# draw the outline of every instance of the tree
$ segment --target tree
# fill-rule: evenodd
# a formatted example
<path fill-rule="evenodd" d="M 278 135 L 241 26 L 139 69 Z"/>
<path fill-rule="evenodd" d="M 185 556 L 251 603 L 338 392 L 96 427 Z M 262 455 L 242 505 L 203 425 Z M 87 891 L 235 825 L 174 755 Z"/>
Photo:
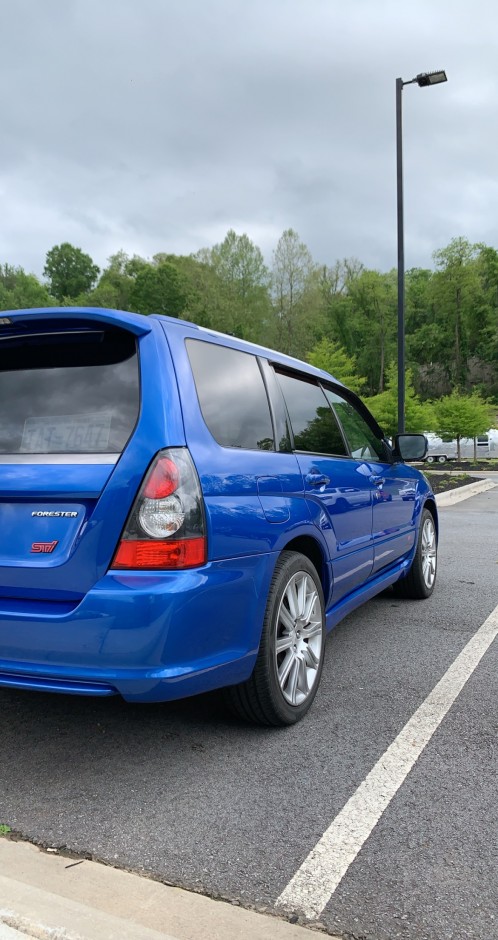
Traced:
<path fill-rule="evenodd" d="M 475 352 L 479 362 L 479 371 L 483 373 L 482 362 L 491 364 L 491 374 L 486 386 L 498 395 L 498 250 L 482 245 L 480 249 L 477 261 L 477 266 L 484 298 L 484 303 L 476 306 L 472 330 L 479 342 Z"/>
<path fill-rule="evenodd" d="M 466 395 L 454 390 L 450 395 L 445 396 L 434 404 L 436 423 L 435 429 L 438 434 L 449 439 L 456 439 L 457 445 L 457 458 L 461 458 L 461 438 L 473 438 L 475 442 L 477 437 L 485 432 L 490 428 L 493 418 L 493 407 L 475 391 L 472 395 Z M 474 454 L 476 457 L 476 442 L 474 444 Z"/>
<path fill-rule="evenodd" d="M 385 391 L 365 400 L 367 405 L 388 437 L 394 437 L 397 432 L 398 404 L 398 387 L 397 366 L 393 362 L 387 372 L 387 387 Z M 421 402 L 415 391 L 411 372 L 407 369 L 405 377 L 405 421 L 407 429 L 410 433 L 422 433 L 432 429 L 434 425 L 434 415 L 432 403 Z"/>
<path fill-rule="evenodd" d="M 0 310 L 19 309 L 38 307 L 46 307 L 54 305 L 54 298 L 50 296 L 46 286 L 41 284 L 34 274 L 27 274 L 21 267 L 15 268 L 7 264 L 0 267 Z"/>
<path fill-rule="evenodd" d="M 433 358 L 443 364 L 453 387 L 468 388 L 469 370 L 469 357 L 476 339 L 471 325 L 474 320 L 474 311 L 483 301 L 482 291 L 477 262 L 479 247 L 460 237 L 453 239 L 446 248 L 437 251 L 433 254 L 437 269 L 431 280 L 430 297 L 434 313 L 434 320 L 438 327 L 437 333 L 432 332 L 433 348 Z"/>
<path fill-rule="evenodd" d="M 80 249 L 66 242 L 54 247 L 47 253 L 45 266 L 43 272 L 49 283 L 50 291 L 58 301 L 63 302 L 65 298 L 76 298 L 79 294 L 89 292 L 97 279 L 100 270 L 93 262 L 90 256 L 86 254 Z"/>
<path fill-rule="evenodd" d="M 150 266 L 150 262 L 138 256 L 129 257 L 124 251 L 120 250 L 108 258 L 107 266 L 102 272 L 97 285 L 90 293 L 81 295 L 76 298 L 76 302 L 92 306 L 112 308 L 128 311 L 132 309 L 131 302 L 131 297 L 137 275 L 141 271 Z"/>
<path fill-rule="evenodd" d="M 386 371 L 394 355 L 396 342 L 396 281 L 394 271 L 385 274 L 372 270 L 364 270 L 350 283 L 349 294 L 352 304 L 351 311 L 352 333 L 360 371 L 367 377 L 370 392 L 384 392 Z"/>
<path fill-rule="evenodd" d="M 350 357 L 340 344 L 323 337 L 313 348 L 307 357 L 308 362 L 316 367 L 328 372 L 353 391 L 360 393 L 366 383 L 365 379 L 359 376 L 355 357 Z"/>
<path fill-rule="evenodd" d="M 331 267 L 324 266 L 320 269 L 319 282 L 322 303 L 325 319 L 325 328 L 330 339 L 338 342 L 350 356 L 354 356 L 357 348 L 354 333 L 353 310 L 352 299 L 350 295 L 351 285 L 361 274 L 364 269 L 360 261 L 354 258 L 347 258 L 337 262 Z"/>
<path fill-rule="evenodd" d="M 247 234 L 237 235 L 234 230 L 230 229 L 222 243 L 214 246 L 209 252 L 209 261 L 223 280 L 234 284 L 239 295 L 244 299 L 248 297 L 255 288 L 267 287 L 269 280 L 269 273 L 260 250 L 249 238 Z"/>
<path fill-rule="evenodd" d="M 194 256 L 199 263 L 209 266 L 215 273 L 219 281 L 219 286 L 223 285 L 223 294 L 228 298 L 232 307 L 233 331 L 238 335 L 255 341 L 262 340 L 262 334 L 270 313 L 269 280 L 269 273 L 260 250 L 246 234 L 239 235 L 231 228 L 222 243 L 217 244 L 210 249 L 203 249 Z"/>
<path fill-rule="evenodd" d="M 233 299 L 230 288 L 223 282 L 210 263 L 200 260 L 201 252 L 194 256 L 170 256 L 174 261 L 175 266 L 182 276 L 186 291 L 186 317 L 199 325 L 235 335 L 240 335 L 239 310 Z"/>
<path fill-rule="evenodd" d="M 280 350 L 291 355 L 299 356 L 315 337 L 320 326 L 317 315 L 321 309 L 321 302 L 319 282 L 319 272 L 306 245 L 300 241 L 297 232 L 288 228 L 281 236 L 273 255 L 272 284 L 275 343 Z"/>
<path fill-rule="evenodd" d="M 133 310 L 146 315 L 154 313 L 177 317 L 185 312 L 187 303 L 187 291 L 185 282 L 175 265 L 168 261 L 162 261 L 156 265 L 147 264 L 140 269 L 136 277 L 131 293 L 130 302 Z"/>

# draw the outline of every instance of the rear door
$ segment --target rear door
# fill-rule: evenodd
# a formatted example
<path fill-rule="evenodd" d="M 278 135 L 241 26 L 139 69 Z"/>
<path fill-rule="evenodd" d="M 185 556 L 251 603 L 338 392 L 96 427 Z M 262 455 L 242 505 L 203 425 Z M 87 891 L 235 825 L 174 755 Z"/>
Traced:
<path fill-rule="evenodd" d="M 302 473 L 306 497 L 314 522 L 320 529 L 327 542 L 333 575 L 333 604 L 369 578 L 373 563 L 372 518 L 372 501 L 375 488 L 363 466 L 351 457 L 335 415 L 317 380 L 307 375 L 294 373 L 276 367 L 277 376 L 286 404 L 293 435 L 293 446 Z"/>
<path fill-rule="evenodd" d="M 134 446 L 128 446 L 139 421 L 141 394 L 139 343 L 152 329 L 130 316 L 125 324 L 116 317 L 75 316 L 73 311 L 33 315 L 12 313 L 0 329 L 0 593 L 3 597 L 58 601 L 77 601 L 106 570 L 136 490 L 154 450 L 154 434 L 146 448 L 139 436 Z M 163 443 L 158 437 L 156 448 Z"/>
<path fill-rule="evenodd" d="M 415 516 L 417 508 L 417 472 L 401 462 L 394 462 L 384 440 L 375 429 L 375 422 L 367 420 L 368 412 L 343 396 L 338 391 L 325 388 L 325 393 L 340 421 L 352 455 L 356 462 L 359 470 L 368 479 L 373 491 L 373 520 L 372 524 L 374 556 L 373 574 L 397 562 L 412 549 L 415 537 Z"/>

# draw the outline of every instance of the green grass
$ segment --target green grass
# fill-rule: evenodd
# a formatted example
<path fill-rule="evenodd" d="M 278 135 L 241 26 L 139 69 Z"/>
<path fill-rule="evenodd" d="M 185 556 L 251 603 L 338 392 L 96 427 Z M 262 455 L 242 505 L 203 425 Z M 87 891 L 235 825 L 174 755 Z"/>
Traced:
<path fill-rule="evenodd" d="M 5 824 L 0 824 L 0 836 L 9 834 L 12 831 L 10 826 L 9 826 Z"/>

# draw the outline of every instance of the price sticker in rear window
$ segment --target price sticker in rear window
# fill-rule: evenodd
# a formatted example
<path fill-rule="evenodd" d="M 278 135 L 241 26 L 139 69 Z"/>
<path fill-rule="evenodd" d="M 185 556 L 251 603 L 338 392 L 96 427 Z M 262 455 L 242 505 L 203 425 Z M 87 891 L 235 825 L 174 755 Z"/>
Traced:
<path fill-rule="evenodd" d="M 110 434 L 112 415 L 107 413 L 101 414 L 90 414 L 30 417 L 25 419 L 20 453 L 90 453 L 105 451 L 108 446 Z"/>

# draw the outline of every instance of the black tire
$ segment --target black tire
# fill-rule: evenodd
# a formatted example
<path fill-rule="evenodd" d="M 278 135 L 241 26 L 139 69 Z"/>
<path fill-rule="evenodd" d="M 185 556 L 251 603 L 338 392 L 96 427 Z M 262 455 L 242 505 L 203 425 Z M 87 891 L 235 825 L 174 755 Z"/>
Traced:
<path fill-rule="evenodd" d="M 434 518 L 428 509 L 423 509 L 416 550 L 413 561 L 408 574 L 393 585 L 393 591 L 397 596 L 414 599 L 426 599 L 432 594 L 435 586 L 437 570 L 437 538 Z"/>
<path fill-rule="evenodd" d="M 225 690 L 225 700 L 235 714 L 247 721 L 262 725 L 285 726 L 294 724 L 302 718 L 310 708 L 318 688 L 323 664 L 325 644 L 325 613 L 323 591 L 317 571 L 307 557 L 295 552 L 283 552 L 277 561 L 268 596 L 259 651 L 253 673 L 247 681 Z M 296 605 L 292 614 L 288 604 L 295 597 Z M 277 638 L 281 648 L 277 651 Z"/>

